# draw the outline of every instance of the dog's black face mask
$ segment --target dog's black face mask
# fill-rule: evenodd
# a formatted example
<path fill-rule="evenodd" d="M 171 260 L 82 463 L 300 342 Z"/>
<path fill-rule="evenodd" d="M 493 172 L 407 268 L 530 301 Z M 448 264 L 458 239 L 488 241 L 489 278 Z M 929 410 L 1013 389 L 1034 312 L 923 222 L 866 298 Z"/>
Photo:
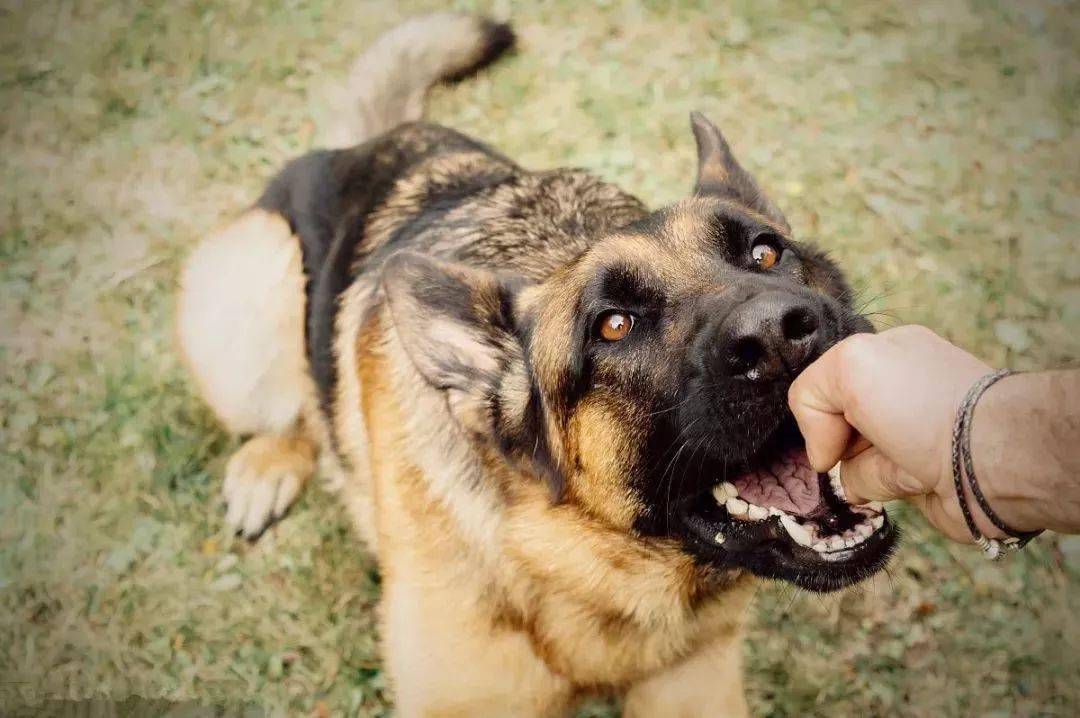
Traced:
<path fill-rule="evenodd" d="M 872 328 L 850 305 L 848 288 L 835 265 L 821 252 L 792 238 L 787 222 L 733 157 L 719 130 L 698 114 L 692 120 L 700 156 L 695 196 L 603 238 L 542 285 L 524 285 L 473 270 L 427 266 L 400 273 L 400 295 L 418 297 L 415 287 L 438 287 L 437 300 L 408 310 L 428 322 L 441 321 L 450 328 L 426 326 L 415 342 L 415 361 L 429 379 L 446 389 L 463 422 L 482 441 L 487 440 L 549 480 L 560 500 L 576 503 L 599 521 L 649 540 L 669 539 L 716 569 L 739 568 L 822 592 L 854 583 L 884 566 L 896 542 L 896 531 L 879 506 L 850 507 L 839 494 L 838 483 L 810 469 L 801 437 L 786 404 L 787 390 L 798 373 L 842 337 Z"/>

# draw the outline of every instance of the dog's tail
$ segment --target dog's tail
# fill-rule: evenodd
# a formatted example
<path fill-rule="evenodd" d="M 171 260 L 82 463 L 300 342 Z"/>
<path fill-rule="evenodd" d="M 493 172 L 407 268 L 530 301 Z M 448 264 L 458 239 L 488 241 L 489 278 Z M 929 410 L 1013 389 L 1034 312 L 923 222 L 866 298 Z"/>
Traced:
<path fill-rule="evenodd" d="M 403 123 L 421 119 L 425 95 L 430 87 L 440 82 L 452 82 L 466 77 L 493 62 L 514 46 L 516 38 L 510 26 L 477 16 L 448 12 L 420 16 L 407 21 L 384 34 L 353 63 L 348 80 L 350 111 L 354 113 L 349 122 L 348 139 L 354 145 Z"/>

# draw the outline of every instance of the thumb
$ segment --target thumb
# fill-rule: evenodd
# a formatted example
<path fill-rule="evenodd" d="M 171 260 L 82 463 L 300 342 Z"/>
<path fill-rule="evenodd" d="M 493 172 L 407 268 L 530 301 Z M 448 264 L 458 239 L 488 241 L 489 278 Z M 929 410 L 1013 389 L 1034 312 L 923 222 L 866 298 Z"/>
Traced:
<path fill-rule="evenodd" d="M 885 501 L 925 494 L 930 491 L 930 487 L 923 486 L 920 482 L 901 468 L 875 447 L 870 447 L 840 463 L 840 479 L 847 499 L 850 503 L 858 505 L 873 501 Z"/>
<path fill-rule="evenodd" d="M 844 417 L 844 410 L 837 385 L 836 353 L 830 350 L 804 370 L 793 382 L 788 393 L 788 403 L 804 439 L 809 460 L 815 470 L 825 472 L 835 465 L 845 453 L 853 434 L 853 430 Z"/>

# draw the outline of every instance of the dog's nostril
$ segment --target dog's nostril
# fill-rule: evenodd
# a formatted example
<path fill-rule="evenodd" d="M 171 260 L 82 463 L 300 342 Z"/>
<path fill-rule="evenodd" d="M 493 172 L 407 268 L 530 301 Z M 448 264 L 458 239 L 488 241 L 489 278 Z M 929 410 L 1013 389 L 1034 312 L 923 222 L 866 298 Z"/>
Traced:
<path fill-rule="evenodd" d="M 789 341 L 797 341 L 815 333 L 818 327 L 817 317 L 806 307 L 797 307 L 790 310 L 782 317 L 782 329 L 784 338 Z"/>
<path fill-rule="evenodd" d="M 734 341 L 731 346 L 728 360 L 729 366 L 733 374 L 745 374 L 758 365 L 765 355 L 766 351 L 760 340 L 755 337 L 743 337 Z"/>

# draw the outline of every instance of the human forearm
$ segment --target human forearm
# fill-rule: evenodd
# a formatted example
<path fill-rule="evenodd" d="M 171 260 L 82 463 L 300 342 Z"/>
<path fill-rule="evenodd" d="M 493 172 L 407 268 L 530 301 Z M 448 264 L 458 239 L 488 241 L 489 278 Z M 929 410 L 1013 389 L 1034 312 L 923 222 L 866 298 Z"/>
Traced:
<path fill-rule="evenodd" d="M 1080 531 L 1080 370 L 1039 372 L 1014 376 L 1000 381 L 983 396 L 975 411 L 972 428 L 972 450 L 978 482 L 990 505 L 1005 523 L 1019 531 L 1046 529 L 1074 533 Z"/>

